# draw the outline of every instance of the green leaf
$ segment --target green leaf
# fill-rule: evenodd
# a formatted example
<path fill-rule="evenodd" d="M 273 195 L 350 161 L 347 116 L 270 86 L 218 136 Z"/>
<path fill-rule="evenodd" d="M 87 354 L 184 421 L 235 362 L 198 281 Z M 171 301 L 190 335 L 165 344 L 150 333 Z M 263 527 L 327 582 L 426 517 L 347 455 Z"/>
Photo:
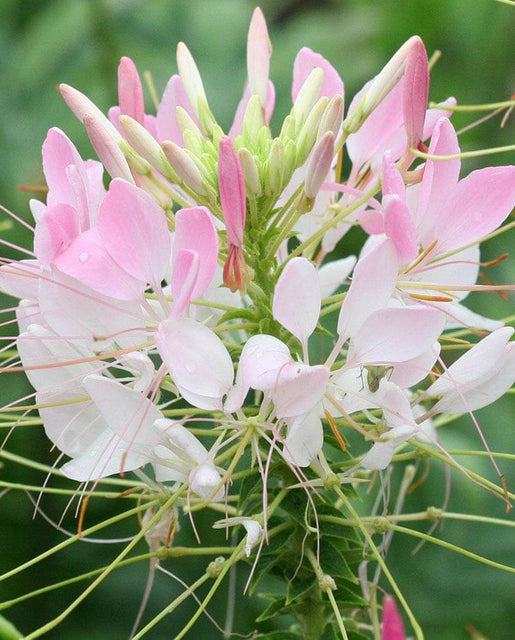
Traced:
<path fill-rule="evenodd" d="M 24 636 L 7 620 L 0 614 L 0 640 L 18 640 Z"/>
<path fill-rule="evenodd" d="M 280 597 L 271 602 L 266 608 L 256 619 L 256 623 L 262 622 L 277 616 L 284 610 L 286 605 L 286 601 L 284 597 Z"/>
<path fill-rule="evenodd" d="M 304 528 L 306 519 L 306 512 L 308 501 L 305 490 L 300 489 L 290 490 L 281 503 L 281 508 L 285 511 L 297 522 Z"/>
<path fill-rule="evenodd" d="M 359 587 L 348 586 L 337 583 L 337 590 L 333 592 L 335 598 L 340 608 L 364 607 L 368 606 L 368 602 L 362 597 Z"/>
<path fill-rule="evenodd" d="M 256 640 L 298 640 L 302 637 L 295 633 L 288 631 L 280 630 L 282 631 L 274 631 L 264 634 L 256 636 Z"/>
<path fill-rule="evenodd" d="M 358 584 L 359 582 L 355 574 L 350 568 L 341 550 L 323 538 L 322 541 L 320 551 L 320 564 L 325 573 L 329 574 L 334 578 L 338 577 L 343 578 L 352 582 Z"/>
<path fill-rule="evenodd" d="M 316 577 L 313 572 L 312 574 L 302 578 L 297 574 L 294 579 L 289 582 L 287 586 L 286 605 L 290 605 L 293 601 L 306 595 L 314 588 L 317 583 Z"/>

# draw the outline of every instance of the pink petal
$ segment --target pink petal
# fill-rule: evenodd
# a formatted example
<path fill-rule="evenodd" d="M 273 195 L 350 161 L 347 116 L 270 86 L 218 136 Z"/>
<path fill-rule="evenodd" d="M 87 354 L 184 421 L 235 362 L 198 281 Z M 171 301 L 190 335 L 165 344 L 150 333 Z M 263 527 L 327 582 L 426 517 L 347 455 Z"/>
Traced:
<path fill-rule="evenodd" d="M 292 102 L 294 103 L 303 84 L 313 69 L 317 67 L 322 68 L 324 72 L 324 80 L 320 94 L 320 96 L 326 96 L 331 98 L 336 95 L 344 95 L 344 85 L 338 73 L 330 63 L 320 54 L 313 51 L 307 47 L 302 47 L 295 58 L 293 73 L 292 94 Z"/>
<path fill-rule="evenodd" d="M 227 136 L 223 136 L 220 141 L 220 147 L 218 167 L 218 174 L 221 204 L 229 243 L 239 247 L 243 244 L 243 236 L 246 218 L 246 203 L 245 186 L 242 171 L 231 139 Z"/>
<path fill-rule="evenodd" d="M 115 300 L 111 297 L 105 296 L 85 286 L 53 268 L 51 276 L 39 279 L 39 293 L 38 298 L 42 315 L 50 327 L 62 336 L 77 336 L 76 344 L 81 348 L 89 348 L 96 351 L 108 350 L 113 348 L 114 343 L 124 348 L 142 344 L 149 338 L 145 330 L 145 318 L 138 303 L 130 301 Z"/>
<path fill-rule="evenodd" d="M 306 467 L 314 460 L 322 448 L 323 444 L 323 427 L 319 415 L 319 409 L 317 408 L 307 414 L 288 420 L 288 430 L 287 435 L 284 441 L 283 456 L 287 463 L 293 464 L 299 467 Z"/>
<path fill-rule="evenodd" d="M 197 125 L 198 123 L 197 118 L 188 98 L 181 79 L 179 75 L 173 75 L 166 86 L 160 103 L 157 111 L 156 124 L 156 128 L 157 140 L 161 143 L 166 140 L 172 141 L 182 147 L 183 145 L 183 136 L 177 120 L 176 111 L 177 107 L 182 107 Z"/>
<path fill-rule="evenodd" d="M 348 256 L 348 257 L 324 263 L 318 270 L 318 276 L 320 284 L 320 293 L 322 299 L 333 295 L 336 291 L 347 279 L 355 265 L 356 261 L 355 256 Z"/>
<path fill-rule="evenodd" d="M 388 195 L 383 198 L 384 220 L 385 233 L 393 242 L 400 264 L 407 264 L 417 257 L 418 253 L 418 247 L 415 236 L 415 229 L 411 213 L 406 204 L 398 195 Z"/>
<path fill-rule="evenodd" d="M 476 170 L 459 182 L 454 192 L 444 204 L 436 223 L 435 234 L 439 240 L 438 248 L 442 252 L 449 251 L 479 240 L 497 228 L 511 212 L 515 203 L 515 166 L 499 166 Z"/>
<path fill-rule="evenodd" d="M 270 62 L 271 53 L 272 49 L 269 37 L 265 18 L 260 8 L 258 6 L 253 13 L 248 33 L 247 52 L 247 69 L 248 83 L 251 95 L 259 95 L 263 109 L 267 102 L 268 83 Z"/>
<path fill-rule="evenodd" d="M 417 234 L 424 248 L 427 248 L 436 238 L 435 225 L 442 209 L 454 190 L 458 180 L 461 163 L 459 159 L 445 161 L 427 160 L 424 171 L 416 216 Z M 453 155 L 458 154 L 460 150 L 455 130 L 448 118 L 442 117 L 438 121 L 434 128 L 428 152 L 432 155 Z M 440 241 L 437 248 L 440 249 Z"/>
<path fill-rule="evenodd" d="M 222 409 L 222 397 L 229 391 L 233 381 L 233 367 L 231 358 L 221 339 L 206 326 L 188 318 L 172 318 L 160 325 L 156 337 L 156 344 L 164 363 L 181 393 L 188 401 L 198 407 L 206 409 Z"/>
<path fill-rule="evenodd" d="M 0 287 L 4 293 L 17 298 L 31 300 L 37 300 L 38 296 L 38 284 L 39 280 L 40 266 L 38 260 L 29 260 L 13 261 L 0 267 Z"/>
<path fill-rule="evenodd" d="M 103 200 L 97 226 L 101 237 L 110 255 L 122 269 L 136 279 L 153 284 L 153 288 L 158 288 L 165 275 L 169 264 L 171 252 L 171 244 L 166 217 L 163 211 L 151 196 L 141 189 L 129 183 L 118 179 L 112 181 L 108 192 Z"/>
<path fill-rule="evenodd" d="M 91 375 L 84 379 L 84 386 L 110 429 L 130 447 L 134 445 L 142 445 L 146 450 L 159 442 L 159 434 L 151 427 L 155 421 L 162 418 L 161 412 L 147 397 L 129 387 L 114 380 L 97 375 Z"/>
<path fill-rule="evenodd" d="M 197 284 L 199 271 L 199 254 L 191 250 L 182 248 L 174 252 L 174 266 L 172 274 L 171 289 L 174 302 L 173 312 L 174 316 L 182 315 L 186 313 L 189 307 L 192 298 L 192 294 Z"/>
<path fill-rule="evenodd" d="M 289 261 L 283 270 L 276 284 L 273 301 L 273 316 L 279 322 L 299 340 L 303 345 L 307 345 L 307 340 L 316 328 L 321 307 L 321 300 L 320 285 L 316 269 L 306 258 L 298 257 Z"/>
<path fill-rule="evenodd" d="M 273 388 L 276 383 L 279 370 L 291 361 L 291 355 L 287 346 L 277 338 L 267 335 L 257 335 L 250 338 L 246 343 L 241 353 L 236 380 L 236 384 L 229 393 L 225 405 L 225 410 L 231 414 L 242 406 L 245 397 L 250 387 L 263 391 Z"/>
<path fill-rule="evenodd" d="M 54 259 L 67 249 L 74 239 L 80 234 L 79 218 L 77 212 L 72 206 L 63 203 L 48 207 L 36 226 L 34 237 L 34 251 L 39 261 L 43 267 L 48 267 Z"/>
<path fill-rule="evenodd" d="M 137 300 L 143 293 L 146 283 L 131 276 L 116 263 L 107 251 L 96 226 L 77 237 L 66 251 L 57 256 L 54 263 L 57 268 L 64 273 L 78 280 L 83 284 L 107 296 L 122 300 Z"/>
<path fill-rule="evenodd" d="M 349 350 L 348 363 L 373 364 L 387 364 L 408 361 L 421 355 L 429 349 L 438 338 L 443 330 L 445 319 L 444 314 L 434 309 L 421 307 L 389 308 L 380 310 L 369 316 L 356 335 Z"/>
<path fill-rule="evenodd" d="M 397 281 L 398 263 L 394 246 L 391 240 L 387 239 L 383 241 L 357 262 L 354 272 L 351 285 L 342 304 L 338 321 L 338 332 L 340 336 L 350 337 L 355 335 L 367 318 L 378 309 L 386 306 L 394 290 Z"/>
<path fill-rule="evenodd" d="M 122 57 L 118 69 L 118 96 L 120 109 L 120 113 L 129 116 L 144 126 L 144 100 L 143 91 L 140 78 L 136 67 L 133 61 L 127 57 Z"/>
<path fill-rule="evenodd" d="M 206 207 L 194 207 L 187 209 L 181 209 L 176 214 L 176 232 L 174 238 L 173 250 L 175 263 L 177 252 L 181 249 L 188 249 L 197 253 L 199 258 L 198 277 L 191 296 L 193 300 L 200 298 L 212 281 L 216 270 L 218 254 L 218 237 L 212 216 Z"/>
<path fill-rule="evenodd" d="M 43 165 L 43 169 L 49 190 L 47 203 L 50 205 L 59 202 L 64 202 L 75 206 L 75 195 L 69 181 L 65 169 L 70 165 L 75 165 L 82 168 L 84 164 L 76 148 L 66 135 L 59 129 L 55 127 L 49 130 L 42 147 Z"/>
<path fill-rule="evenodd" d="M 105 429 L 83 454 L 67 463 L 61 469 L 61 473 L 70 478 L 82 482 L 94 480 L 118 473 L 131 471 L 142 466 L 148 461 L 146 457 L 137 452 L 127 450 L 127 445 L 122 444 L 119 437 L 115 435 L 109 430 Z"/>
<path fill-rule="evenodd" d="M 310 366 L 293 361 L 280 369 L 277 374 L 276 388 L 271 390 L 277 418 L 298 416 L 312 410 L 315 405 L 321 400 L 325 392 L 329 378 L 329 370 L 323 365 Z"/>
<path fill-rule="evenodd" d="M 440 352 L 440 343 L 435 341 L 434 345 L 421 355 L 414 358 L 395 365 L 392 372 L 389 376 L 389 380 L 404 389 L 408 389 L 424 379 L 425 379 L 433 367 L 437 359 Z"/>
<path fill-rule="evenodd" d="M 393 160 L 391 154 L 388 150 L 383 156 L 382 167 L 382 190 L 383 196 L 390 195 L 396 195 L 400 198 L 404 200 L 406 191 L 403 178 Z"/>

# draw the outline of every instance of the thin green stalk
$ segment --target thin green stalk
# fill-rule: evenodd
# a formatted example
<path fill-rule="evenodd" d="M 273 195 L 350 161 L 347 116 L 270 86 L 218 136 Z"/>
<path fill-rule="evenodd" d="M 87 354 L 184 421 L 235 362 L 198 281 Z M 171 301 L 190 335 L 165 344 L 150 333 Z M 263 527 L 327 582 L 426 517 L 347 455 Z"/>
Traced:
<path fill-rule="evenodd" d="M 219 574 L 215 580 L 211 588 L 193 616 L 187 624 L 182 630 L 173 640 L 179 640 L 184 637 L 189 630 L 195 623 L 205 609 L 217 590 L 231 566 L 239 560 L 243 552 L 243 548 L 245 544 L 245 537 L 234 550 L 231 556 L 225 562 Z M 133 640 L 137 640 L 135 637 Z"/>
<path fill-rule="evenodd" d="M 171 613 L 185 600 L 194 593 L 196 589 L 209 579 L 208 573 L 205 573 L 178 597 L 156 616 L 131 639 L 134 640 L 139 640 L 158 623 L 162 619 Z"/>
<path fill-rule="evenodd" d="M 332 589 L 329 587 L 325 589 L 320 589 L 327 595 L 334 613 L 343 640 L 348 640 L 348 637 L 342 617 L 333 594 Z M 309 547 L 305 551 L 306 556 L 313 568 L 319 582 L 319 585 L 323 583 L 326 577 L 317 560 L 313 552 Z"/>
<path fill-rule="evenodd" d="M 475 560 L 483 564 L 515 574 L 515 567 L 513 567 L 496 562 L 457 546 L 424 533 L 420 532 L 398 525 L 390 524 L 389 528 L 394 531 L 416 537 L 426 541 L 453 551 L 460 554 Z"/>
<path fill-rule="evenodd" d="M 187 485 L 183 485 L 181 489 L 169 498 L 161 508 L 150 518 L 148 522 L 134 537 L 127 546 L 123 550 L 89 586 L 60 614 L 46 624 L 26 636 L 26 640 L 32 640 L 41 636 L 50 631 L 60 624 L 115 568 L 119 563 L 131 550 L 159 520 L 164 513 L 175 503 L 180 496 L 187 489 Z"/>
<path fill-rule="evenodd" d="M 21 490 L 29 492 L 63 495 L 68 495 L 72 496 L 77 494 L 77 490 L 52 487 L 43 487 L 35 485 L 27 485 L 19 483 L 13 483 L 5 481 L 0 481 L 0 487 L 3 487 L 15 490 Z M 95 497 L 109 498 L 114 499 L 119 497 L 125 499 L 140 499 L 142 494 L 134 493 L 128 493 L 124 495 L 119 492 L 95 491 L 94 496 Z"/>
<path fill-rule="evenodd" d="M 159 500 L 155 499 L 143 505 L 140 505 L 106 520 L 83 531 L 80 536 L 78 535 L 71 537 L 32 559 L 7 572 L 0 576 L 0 581 L 5 580 L 15 575 L 36 564 L 55 553 L 78 541 L 82 537 L 86 537 L 93 533 L 127 518 L 137 514 L 160 503 Z"/>
<path fill-rule="evenodd" d="M 338 485 L 334 485 L 333 489 L 337 494 L 346 508 L 351 514 L 356 521 L 362 533 L 378 563 L 381 567 L 386 578 L 390 584 L 398 599 L 405 611 L 409 619 L 417 640 L 424 640 L 424 636 L 422 630 L 413 614 L 402 593 L 396 583 L 384 559 L 381 555 L 377 547 L 373 541 L 372 537 L 348 498 Z"/>

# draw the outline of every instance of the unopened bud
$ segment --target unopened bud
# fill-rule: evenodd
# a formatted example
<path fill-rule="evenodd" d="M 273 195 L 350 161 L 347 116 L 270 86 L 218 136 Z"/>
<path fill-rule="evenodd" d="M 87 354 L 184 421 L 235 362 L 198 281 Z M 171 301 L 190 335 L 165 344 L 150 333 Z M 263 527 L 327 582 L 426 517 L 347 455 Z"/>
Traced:
<path fill-rule="evenodd" d="M 207 101 L 203 98 L 199 97 L 198 102 L 198 115 L 200 127 L 204 134 L 208 137 L 212 137 L 214 128 L 217 124 L 216 120 L 213 115 L 208 105 Z"/>
<path fill-rule="evenodd" d="M 253 155 L 244 146 L 237 151 L 238 157 L 244 178 L 247 193 L 252 194 L 256 197 L 260 196 L 262 192 L 258 169 Z"/>
<path fill-rule="evenodd" d="M 329 172 L 334 155 L 335 136 L 331 131 L 327 131 L 313 150 L 307 164 L 305 184 L 305 193 L 308 198 L 314 200 L 318 193 Z"/>
<path fill-rule="evenodd" d="M 119 145 L 119 148 L 126 161 L 134 173 L 140 175 L 147 175 L 152 172 L 152 168 L 151 164 L 136 152 L 126 140 L 122 140 Z"/>
<path fill-rule="evenodd" d="M 202 175 L 200 171 L 195 163 L 186 151 L 173 142 L 169 141 L 165 141 L 162 146 L 164 152 L 173 169 L 184 183 L 188 187 L 196 193 L 200 195 L 207 195 L 207 193 Z"/>
<path fill-rule="evenodd" d="M 202 99 L 207 106 L 207 100 L 199 71 L 193 58 L 187 46 L 181 41 L 177 47 L 177 63 L 180 76 L 186 93 L 191 106 L 198 118 L 200 117 L 199 106 L 199 101 Z"/>
<path fill-rule="evenodd" d="M 329 102 L 322 116 L 318 130 L 317 141 L 319 141 L 326 132 L 332 132 L 336 138 L 338 135 L 342 127 L 344 108 L 344 100 L 342 95 L 336 94 Z"/>
<path fill-rule="evenodd" d="M 318 582 L 321 591 L 324 592 L 333 591 L 337 589 L 336 581 L 328 574 L 323 574 L 325 575 L 321 576 Z"/>
<path fill-rule="evenodd" d="M 249 142 L 254 146 L 257 144 L 258 136 L 262 127 L 266 124 L 264 120 L 263 111 L 261 104 L 260 99 L 256 94 L 249 99 L 243 121 L 243 129 L 242 131 L 244 139 Z"/>
<path fill-rule="evenodd" d="M 305 161 L 311 150 L 316 140 L 320 122 L 329 102 L 329 98 L 323 95 L 318 101 L 312 109 L 307 118 L 298 135 L 297 142 L 297 166 L 301 166 Z"/>
<path fill-rule="evenodd" d="M 178 106 L 176 109 L 176 118 L 184 140 L 185 146 L 187 148 L 197 155 L 201 155 L 203 148 L 204 138 L 199 128 L 195 122 L 184 108 Z"/>
<path fill-rule="evenodd" d="M 294 140 L 289 140 L 284 147 L 285 169 L 285 177 L 284 179 L 285 183 L 289 182 L 292 175 L 295 170 L 296 166 L 297 149 Z"/>
<path fill-rule="evenodd" d="M 279 194 L 281 193 L 285 170 L 285 161 L 284 157 L 283 146 L 280 139 L 276 138 L 273 142 L 269 154 L 268 171 L 265 177 L 265 189 L 270 195 Z"/>
<path fill-rule="evenodd" d="M 219 556 L 213 561 L 208 565 L 206 572 L 209 577 L 213 579 L 217 578 L 220 574 L 222 570 L 225 563 L 225 558 Z"/>
<path fill-rule="evenodd" d="M 295 118 L 294 111 L 284 119 L 283 123 L 279 137 L 284 141 L 289 140 L 295 140 Z"/>
<path fill-rule="evenodd" d="M 147 174 L 139 174 L 135 176 L 135 181 L 137 185 L 151 195 L 157 203 L 165 212 L 170 209 L 171 209 L 172 203 L 169 193 L 165 190 L 165 186 L 158 181 L 154 180 Z"/>
<path fill-rule="evenodd" d="M 260 8 L 256 8 L 253 13 L 248 33 L 247 52 L 247 66 L 248 84 L 251 94 L 259 97 L 263 110 L 266 106 L 268 87 L 268 82 L 271 51 L 272 49 L 264 16 Z"/>
<path fill-rule="evenodd" d="M 254 271 L 246 263 L 242 248 L 234 245 L 230 245 L 227 259 L 223 271 L 223 280 L 225 285 L 233 292 L 239 291 L 244 293 L 248 284 L 254 277 Z"/>
<path fill-rule="evenodd" d="M 131 117 L 122 114 L 119 119 L 121 125 L 126 135 L 127 140 L 134 150 L 147 161 L 164 176 L 169 177 L 173 180 L 176 176 L 171 167 L 160 145 L 155 139 L 144 127 Z"/>
<path fill-rule="evenodd" d="M 300 89 L 294 104 L 295 117 L 297 126 L 297 129 L 302 126 L 305 120 L 319 98 L 320 92 L 323 85 L 324 77 L 324 71 L 319 67 L 315 67 L 311 72 Z"/>
<path fill-rule="evenodd" d="M 103 119 L 100 119 L 93 116 L 86 115 L 83 120 L 88 136 L 98 156 L 105 168 L 112 178 L 122 178 L 130 182 L 134 182 L 129 166 L 120 148 L 119 144 L 125 142 L 117 132 L 117 137 L 112 135 L 111 128 L 106 125 Z"/>

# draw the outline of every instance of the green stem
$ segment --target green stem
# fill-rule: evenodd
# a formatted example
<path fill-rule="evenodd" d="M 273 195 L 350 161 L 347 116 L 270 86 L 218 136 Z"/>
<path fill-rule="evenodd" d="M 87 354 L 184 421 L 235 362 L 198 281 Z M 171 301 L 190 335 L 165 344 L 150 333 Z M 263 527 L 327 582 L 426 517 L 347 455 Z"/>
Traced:
<path fill-rule="evenodd" d="M 111 573 L 131 550 L 159 520 L 162 516 L 177 500 L 187 489 L 187 485 L 183 485 L 180 490 L 170 497 L 160 509 L 151 517 L 146 525 L 138 532 L 127 546 L 123 550 L 89 586 L 60 614 L 46 624 L 26 636 L 26 640 L 32 640 L 41 636 L 53 629 L 63 621 L 93 590 Z"/>
<path fill-rule="evenodd" d="M 156 499 L 144 505 L 140 505 L 121 514 L 116 515 L 111 518 L 89 528 L 83 531 L 81 536 L 77 535 L 71 537 L 23 564 L 0 576 L 0 581 L 5 580 L 30 567 L 81 539 L 81 537 L 86 537 L 95 532 L 141 512 L 158 504 L 160 501 Z"/>
<path fill-rule="evenodd" d="M 515 574 L 515 568 L 507 565 L 490 560 L 479 555 L 457 546 L 424 533 L 420 532 L 404 527 L 398 525 L 390 524 L 389 527 L 392 530 L 425 540 L 426 541 L 445 548 L 475 560 L 483 564 Z"/>
<path fill-rule="evenodd" d="M 381 567 L 385 576 L 390 584 L 398 599 L 405 611 L 409 619 L 417 640 L 424 640 L 423 632 L 414 616 L 403 595 L 396 583 L 377 547 L 373 541 L 372 537 L 348 498 L 340 488 L 339 486 L 334 486 L 334 490 L 337 494 L 346 508 L 351 514 L 356 521 L 362 533 L 378 563 Z"/>

